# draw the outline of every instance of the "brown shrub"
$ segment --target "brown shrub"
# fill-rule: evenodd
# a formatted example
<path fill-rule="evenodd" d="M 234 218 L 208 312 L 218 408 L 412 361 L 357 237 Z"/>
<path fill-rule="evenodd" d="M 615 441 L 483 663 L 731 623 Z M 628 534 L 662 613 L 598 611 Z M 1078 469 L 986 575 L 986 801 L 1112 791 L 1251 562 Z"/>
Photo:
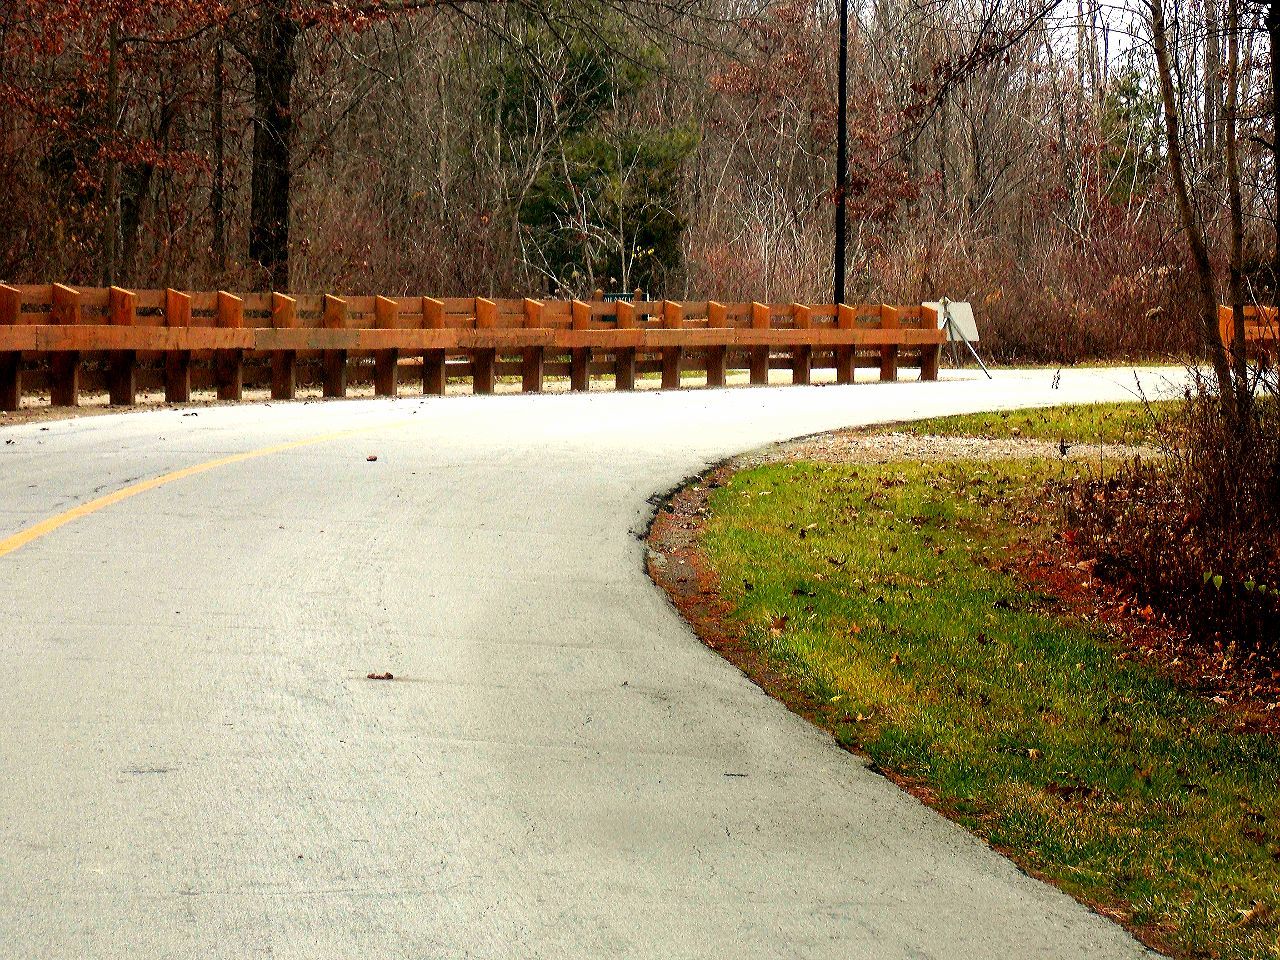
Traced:
<path fill-rule="evenodd" d="M 1068 490 L 1069 520 L 1082 550 L 1095 559 L 1095 575 L 1157 607 L 1200 641 L 1230 643 L 1280 654 L 1280 403 L 1272 396 L 1257 401 L 1237 429 L 1225 422 L 1214 393 L 1199 381 L 1174 412 L 1160 419 L 1161 455 L 1156 461 L 1134 460 L 1117 473 L 1077 483 Z"/>

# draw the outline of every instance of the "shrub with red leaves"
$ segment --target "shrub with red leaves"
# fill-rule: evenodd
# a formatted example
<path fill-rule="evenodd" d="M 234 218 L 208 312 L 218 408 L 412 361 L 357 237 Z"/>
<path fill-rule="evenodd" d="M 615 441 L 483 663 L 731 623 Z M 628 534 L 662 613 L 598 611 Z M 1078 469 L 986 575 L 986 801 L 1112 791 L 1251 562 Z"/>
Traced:
<path fill-rule="evenodd" d="M 1280 404 L 1273 396 L 1258 400 L 1236 426 L 1227 423 L 1212 392 L 1202 385 L 1189 391 L 1179 408 L 1160 422 L 1161 455 L 1155 462 L 1136 459 L 1114 474 L 1078 482 L 1068 490 L 1068 519 L 1081 551 L 1093 557 L 1095 575 L 1159 609 L 1201 643 L 1223 642 L 1280 656 Z"/>

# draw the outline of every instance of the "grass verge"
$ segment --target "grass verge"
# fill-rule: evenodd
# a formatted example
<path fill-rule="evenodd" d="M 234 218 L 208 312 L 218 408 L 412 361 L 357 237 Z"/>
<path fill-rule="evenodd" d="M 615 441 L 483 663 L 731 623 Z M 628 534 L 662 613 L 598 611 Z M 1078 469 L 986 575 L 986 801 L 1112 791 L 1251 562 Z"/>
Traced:
<path fill-rule="evenodd" d="M 1215 707 L 1146 666 L 1122 659 L 1106 633 L 1072 617 L 998 567 L 1053 525 L 1021 508 L 1071 464 L 1009 463 L 774 464 L 725 475 L 702 493 L 706 510 L 694 549 L 717 591 L 718 629 L 733 635 L 747 672 L 897 780 L 1038 875 L 1127 924 L 1154 945 L 1180 956 L 1274 957 L 1280 954 L 1274 908 L 1280 885 L 1280 750 L 1269 736 L 1231 730 L 1219 722 Z M 1074 421 L 1094 425 L 1127 420 L 1098 408 Z"/>

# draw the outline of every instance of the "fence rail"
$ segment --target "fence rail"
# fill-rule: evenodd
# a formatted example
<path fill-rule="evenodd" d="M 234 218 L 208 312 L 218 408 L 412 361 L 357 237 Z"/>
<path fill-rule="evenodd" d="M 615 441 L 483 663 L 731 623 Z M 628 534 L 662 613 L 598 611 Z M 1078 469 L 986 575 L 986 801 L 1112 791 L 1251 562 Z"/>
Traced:
<path fill-rule="evenodd" d="M 299 361 L 320 360 L 324 396 L 344 396 L 352 376 L 370 368 L 377 395 L 396 395 L 402 372 L 418 373 L 426 394 L 443 394 L 451 371 L 471 377 L 475 393 L 492 393 L 497 375 L 519 375 L 524 391 L 541 391 L 545 376 L 568 372 L 571 389 L 586 390 L 592 374 L 613 374 L 617 389 L 634 389 L 637 372 L 661 372 L 663 388 L 679 388 L 683 370 L 705 370 L 708 386 L 724 386 L 728 369 L 747 369 L 752 384 L 766 384 L 770 368 L 789 367 L 794 383 L 808 383 L 813 368 L 834 367 L 839 383 L 853 383 L 855 366 L 878 366 L 882 380 L 894 380 L 904 352 L 919 365 L 921 379 L 936 379 L 943 335 L 934 310 L 927 306 L 781 304 L 654 301 L 557 301 L 457 298 L 259 294 L 70 287 L 65 285 L 0 286 L 0 409 L 18 409 L 25 374 L 46 374 L 53 405 L 76 405 L 86 364 L 103 367 L 112 404 L 135 403 L 139 371 L 161 364 L 166 402 L 190 400 L 193 367 L 207 371 L 220 399 L 241 399 L 247 361 L 270 358 L 272 397 L 291 400 L 297 392 Z"/>

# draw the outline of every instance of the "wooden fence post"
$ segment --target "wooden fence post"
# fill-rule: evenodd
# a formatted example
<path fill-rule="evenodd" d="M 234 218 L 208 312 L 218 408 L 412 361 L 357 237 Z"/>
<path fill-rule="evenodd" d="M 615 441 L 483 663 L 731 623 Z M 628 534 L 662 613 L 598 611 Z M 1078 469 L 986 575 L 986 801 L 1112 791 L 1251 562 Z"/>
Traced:
<path fill-rule="evenodd" d="M 846 385 L 854 384 L 856 377 L 855 348 L 851 345 L 838 345 L 835 350 L 836 378 L 838 384 Z M 856 326 L 856 311 L 847 304 L 839 304 L 837 310 L 837 318 L 836 327 L 840 330 L 853 330 Z"/>
<path fill-rule="evenodd" d="M 588 347 L 575 347 L 570 350 L 570 391 L 590 391 L 590 366 L 592 359 L 592 350 Z M 571 303 L 571 330 L 588 330 L 590 326 L 592 308 L 590 304 L 575 299 Z"/>
<path fill-rule="evenodd" d="M 679 346 L 662 348 L 662 389 L 679 389 L 681 381 L 681 369 L 684 350 Z M 663 327 L 669 329 L 680 329 L 684 324 L 683 305 L 672 301 L 663 301 Z"/>
<path fill-rule="evenodd" d="M 274 400 L 292 400 L 296 398 L 297 381 L 296 370 L 297 350 L 277 350 L 272 352 L 272 378 L 271 395 Z M 294 329 L 297 325 L 296 299 L 274 291 L 271 295 L 271 320 L 273 329 Z"/>
<path fill-rule="evenodd" d="M 51 405 L 56 406 L 78 406 L 79 378 L 81 364 L 79 351 L 55 351 L 50 355 L 50 383 Z M 51 294 L 51 323 L 58 325 L 77 325 L 82 322 L 80 292 L 61 284 L 53 284 Z"/>
<path fill-rule="evenodd" d="M 375 395 L 382 397 L 398 397 L 398 375 L 399 351 L 394 348 L 375 350 Z M 394 329 L 398 326 L 399 306 L 397 301 L 378 295 L 375 299 L 375 324 L 378 329 Z"/>
<path fill-rule="evenodd" d="M 899 346 L 894 344 L 881 346 L 881 357 L 880 380 L 885 381 L 896 381 L 898 377 Z M 890 330 L 899 330 L 899 320 L 897 310 L 889 305 L 881 304 L 881 329 Z"/>
<path fill-rule="evenodd" d="M 190 350 L 173 350 L 165 352 L 165 400 L 169 403 L 185 403 L 190 401 L 191 394 L 190 375 Z M 166 326 L 170 328 L 186 328 L 190 326 L 191 318 L 191 296 L 170 288 L 165 290 L 165 303 L 164 310 Z"/>
<path fill-rule="evenodd" d="M 243 350 L 238 348 L 215 350 L 214 361 L 217 398 L 223 401 L 240 401 L 243 394 Z M 218 291 L 216 297 L 216 318 L 218 327 L 229 329 L 243 329 L 243 299 L 224 291 Z"/>
<path fill-rule="evenodd" d="M 491 348 L 472 349 L 473 394 L 493 394 L 495 386 L 496 349 Z M 476 330 L 490 330 L 496 328 L 496 303 L 490 299 L 476 297 L 475 304 Z"/>
<path fill-rule="evenodd" d="M 445 396 L 446 391 L 446 350 L 438 348 L 424 350 L 422 365 L 423 377 L 423 395 Z M 443 301 L 429 297 L 422 297 L 422 308 L 424 328 L 430 330 L 441 330 L 445 329 L 444 306 Z"/>
<path fill-rule="evenodd" d="M 544 385 L 545 351 L 543 346 L 529 346 L 522 350 L 522 391 L 532 393 L 542 392 Z M 526 298 L 523 302 L 525 320 L 523 325 L 527 328 L 538 328 L 542 326 L 543 302 Z"/>
<path fill-rule="evenodd" d="M 132 350 L 111 351 L 109 359 L 109 401 L 111 405 L 133 405 L 136 401 L 136 352 Z M 116 326 L 132 326 L 136 324 L 137 294 L 113 285 L 108 292 L 108 311 L 110 324 Z"/>
<path fill-rule="evenodd" d="M 22 382 L 21 353 L 17 351 L 1 351 L 0 356 L 0 411 L 17 411 L 21 408 Z M 21 307 L 21 294 L 17 288 L 0 284 L 0 328 L 17 325 Z"/>
<path fill-rule="evenodd" d="M 707 378 L 707 385 L 713 387 L 722 387 L 726 385 L 727 370 L 726 366 L 727 356 L 727 347 L 723 345 L 711 345 L 706 352 Z M 707 307 L 709 328 L 728 328 L 727 309 L 724 305 L 714 301 L 709 301 Z"/>
<path fill-rule="evenodd" d="M 345 398 L 347 382 L 347 367 L 348 351 L 344 349 L 330 349 L 323 352 L 324 375 L 323 380 L 323 396 L 327 398 Z M 338 330 L 345 329 L 348 305 L 346 300 L 333 295 L 325 294 L 322 303 L 322 325 L 323 329 Z"/>
<path fill-rule="evenodd" d="M 808 344 L 796 344 L 792 352 L 792 384 L 807 385 L 811 383 L 812 352 L 812 346 Z M 797 330 L 809 330 L 812 326 L 812 310 L 808 305 L 797 303 L 791 303 L 791 313 L 793 320 L 793 327 Z"/>
<path fill-rule="evenodd" d="M 942 343 L 922 345 L 920 360 L 920 381 L 934 381 L 938 380 Z M 935 330 L 939 328 L 939 319 L 937 309 L 922 304 L 921 309 L 921 324 L 922 328 Z"/>
<path fill-rule="evenodd" d="M 769 381 L 769 363 L 770 347 L 766 345 L 752 347 L 750 358 L 750 384 L 755 385 L 767 385 Z M 752 308 L 752 329 L 767 330 L 771 327 L 771 310 L 768 305 L 753 301 Z"/>
<path fill-rule="evenodd" d="M 615 390 L 635 390 L 636 348 L 631 346 L 617 348 L 614 355 L 615 381 Z M 635 304 L 620 301 L 616 303 L 617 328 L 621 330 L 626 329 L 635 329 L 637 325 Z"/>

